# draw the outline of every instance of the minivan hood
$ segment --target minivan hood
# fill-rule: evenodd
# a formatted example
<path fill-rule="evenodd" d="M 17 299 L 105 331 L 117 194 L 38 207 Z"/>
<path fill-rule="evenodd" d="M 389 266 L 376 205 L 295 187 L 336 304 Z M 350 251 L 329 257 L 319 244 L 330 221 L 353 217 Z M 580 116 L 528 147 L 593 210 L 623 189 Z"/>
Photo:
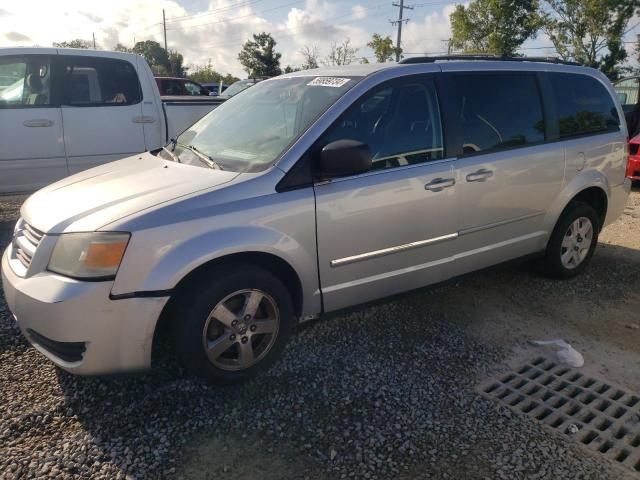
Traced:
<path fill-rule="evenodd" d="M 32 226 L 46 233 L 54 233 L 92 231 L 126 216 L 182 196 L 221 185 L 234 179 L 238 173 L 187 165 L 161 159 L 149 153 L 143 153 L 81 172 L 45 187 L 28 198 L 21 210 L 22 217 Z"/>

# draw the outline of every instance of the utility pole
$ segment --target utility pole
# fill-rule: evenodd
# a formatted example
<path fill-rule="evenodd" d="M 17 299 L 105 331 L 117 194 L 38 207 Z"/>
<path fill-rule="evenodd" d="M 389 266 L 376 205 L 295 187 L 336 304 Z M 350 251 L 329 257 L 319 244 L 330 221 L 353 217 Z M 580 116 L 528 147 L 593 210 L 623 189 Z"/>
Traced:
<path fill-rule="evenodd" d="M 165 11 L 163 8 L 162 12 L 163 16 L 163 23 L 164 41 L 164 46 L 165 52 L 169 53 L 168 52 L 167 47 L 166 25 Z"/>
<path fill-rule="evenodd" d="M 391 20 L 390 23 L 395 26 L 396 24 L 398 27 L 397 33 L 396 50 L 396 62 L 400 61 L 400 55 L 402 28 L 403 23 L 407 23 L 410 19 L 403 19 L 403 13 L 404 9 L 413 10 L 414 6 L 408 6 L 404 5 L 404 0 L 400 0 L 399 3 L 392 3 L 393 6 L 399 7 L 399 15 L 398 20 L 395 21 Z"/>
<path fill-rule="evenodd" d="M 92 32 L 93 44 L 93 49 L 96 50 L 95 34 L 96 33 Z"/>

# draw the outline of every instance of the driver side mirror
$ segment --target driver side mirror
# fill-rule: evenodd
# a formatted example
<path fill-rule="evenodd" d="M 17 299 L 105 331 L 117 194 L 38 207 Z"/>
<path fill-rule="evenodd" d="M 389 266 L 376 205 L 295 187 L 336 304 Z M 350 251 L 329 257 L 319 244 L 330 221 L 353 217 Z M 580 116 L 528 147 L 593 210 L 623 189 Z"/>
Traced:
<path fill-rule="evenodd" d="M 319 168 L 320 174 L 326 177 L 337 177 L 354 175 L 365 172 L 371 169 L 372 163 L 372 157 L 367 144 L 354 140 L 345 139 L 332 142 L 322 148 L 320 155 Z"/>

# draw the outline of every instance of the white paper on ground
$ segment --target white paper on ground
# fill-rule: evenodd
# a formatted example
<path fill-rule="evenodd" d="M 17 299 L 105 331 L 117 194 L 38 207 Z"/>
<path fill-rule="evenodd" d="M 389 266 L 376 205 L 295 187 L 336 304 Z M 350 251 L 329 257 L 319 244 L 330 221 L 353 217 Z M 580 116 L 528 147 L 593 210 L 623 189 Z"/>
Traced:
<path fill-rule="evenodd" d="M 582 355 L 569 344 L 563 340 L 559 339 L 543 341 L 535 340 L 531 343 L 542 346 L 554 346 L 560 348 L 555 352 L 560 362 L 564 363 L 572 367 L 578 368 L 584 366 L 584 359 Z"/>

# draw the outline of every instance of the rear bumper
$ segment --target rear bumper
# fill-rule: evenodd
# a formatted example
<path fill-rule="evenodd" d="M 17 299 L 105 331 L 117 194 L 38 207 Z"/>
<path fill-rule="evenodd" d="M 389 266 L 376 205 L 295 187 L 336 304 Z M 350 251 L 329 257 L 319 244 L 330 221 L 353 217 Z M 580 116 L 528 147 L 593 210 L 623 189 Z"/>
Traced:
<path fill-rule="evenodd" d="M 604 224 L 603 226 L 606 226 L 618 219 L 623 212 L 626 206 L 631 189 L 631 179 L 626 178 L 623 183 L 610 189 L 607 212 Z"/>
<path fill-rule="evenodd" d="M 629 176 L 632 180 L 636 181 L 640 181 L 640 156 L 631 155 L 628 161 L 627 172 L 627 176 Z"/>
<path fill-rule="evenodd" d="M 84 282 L 71 279 L 45 271 L 27 278 L 16 275 L 8 264 L 10 245 L 2 258 L 2 283 L 7 304 L 14 315 L 23 334 L 34 347 L 56 364 L 69 372 L 86 375 L 103 374 L 146 369 L 150 366 L 153 337 L 157 320 L 168 298 L 132 298 L 112 301 L 109 296 L 113 282 Z"/>

